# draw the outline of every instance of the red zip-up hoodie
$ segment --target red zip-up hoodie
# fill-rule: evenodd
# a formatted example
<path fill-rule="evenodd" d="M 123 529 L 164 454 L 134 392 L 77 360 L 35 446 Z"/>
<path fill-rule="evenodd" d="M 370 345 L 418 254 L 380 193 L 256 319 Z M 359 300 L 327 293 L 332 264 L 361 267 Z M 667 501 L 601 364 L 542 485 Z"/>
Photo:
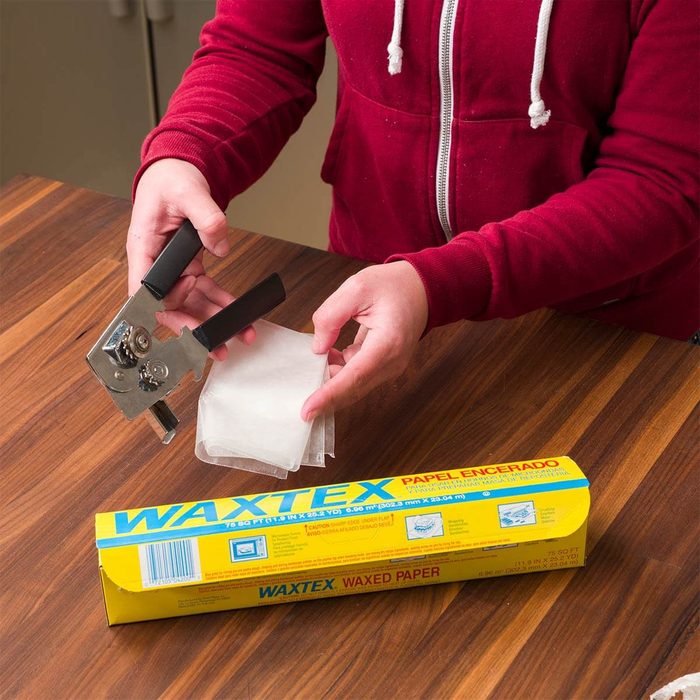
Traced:
<path fill-rule="evenodd" d="M 699 16 L 695 0 L 553 0 L 456 0 L 219 0 L 216 17 L 203 28 L 200 47 L 172 98 L 166 116 L 144 142 L 140 173 L 154 161 L 171 156 L 188 161 L 201 170 L 221 208 L 263 174 L 314 103 L 316 82 L 323 65 L 325 37 L 330 33 L 339 57 L 339 93 L 336 120 L 321 175 L 334 186 L 329 245 L 334 252 L 376 262 L 405 259 L 414 266 L 424 283 L 429 301 L 429 327 L 464 319 L 513 317 L 545 305 L 685 340 L 700 327 L 698 194 Z"/>

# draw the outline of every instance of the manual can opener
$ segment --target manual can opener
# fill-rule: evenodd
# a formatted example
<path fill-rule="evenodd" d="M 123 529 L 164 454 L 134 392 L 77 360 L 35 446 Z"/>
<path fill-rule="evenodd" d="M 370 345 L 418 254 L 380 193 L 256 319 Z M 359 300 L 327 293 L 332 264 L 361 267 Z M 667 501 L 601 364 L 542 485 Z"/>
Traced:
<path fill-rule="evenodd" d="M 175 435 L 179 421 L 163 399 L 174 389 L 188 372 L 192 371 L 196 380 L 201 379 L 209 352 L 225 342 L 283 302 L 286 296 L 284 287 L 278 274 L 272 274 L 195 329 L 183 328 L 180 336 L 162 341 L 152 335 L 157 325 L 156 313 L 164 310 L 164 298 L 203 246 L 195 227 L 187 219 L 173 236 L 142 280 L 141 287 L 126 302 L 86 356 L 86 360 L 121 412 L 130 420 L 145 413 L 164 444 L 168 444 Z"/>

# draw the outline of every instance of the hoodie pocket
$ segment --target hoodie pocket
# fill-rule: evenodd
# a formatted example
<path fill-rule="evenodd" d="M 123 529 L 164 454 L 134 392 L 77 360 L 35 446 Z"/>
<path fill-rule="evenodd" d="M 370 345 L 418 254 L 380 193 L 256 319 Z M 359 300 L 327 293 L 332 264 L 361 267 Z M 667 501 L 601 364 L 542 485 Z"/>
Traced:
<path fill-rule="evenodd" d="M 335 252 L 379 263 L 393 254 L 414 251 L 443 242 L 435 238 L 435 211 L 431 198 L 434 188 L 434 158 L 430 156 L 437 121 L 435 117 L 401 111 L 376 102 L 345 84 L 338 114 L 322 169 L 322 179 L 333 186 L 333 207 L 330 225 L 331 246 Z"/>
<path fill-rule="evenodd" d="M 532 208 L 583 179 L 585 150 L 587 132 L 579 126 L 551 119 L 547 125 L 534 130 L 526 118 L 485 121 L 457 121 L 453 130 L 452 195 L 451 219 L 455 232 L 475 230 L 488 223 L 504 220 L 523 210 Z"/>

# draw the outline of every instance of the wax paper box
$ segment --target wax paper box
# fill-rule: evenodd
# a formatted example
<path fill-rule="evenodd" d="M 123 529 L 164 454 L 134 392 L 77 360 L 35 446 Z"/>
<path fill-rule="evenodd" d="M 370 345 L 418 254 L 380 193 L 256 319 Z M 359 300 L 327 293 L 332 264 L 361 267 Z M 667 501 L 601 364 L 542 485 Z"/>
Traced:
<path fill-rule="evenodd" d="M 588 481 L 570 457 L 559 457 L 390 477 L 338 484 L 96 514 L 96 535 L 101 579 L 108 622 L 114 624 L 405 587 L 580 566 L 584 564 L 589 500 Z"/>

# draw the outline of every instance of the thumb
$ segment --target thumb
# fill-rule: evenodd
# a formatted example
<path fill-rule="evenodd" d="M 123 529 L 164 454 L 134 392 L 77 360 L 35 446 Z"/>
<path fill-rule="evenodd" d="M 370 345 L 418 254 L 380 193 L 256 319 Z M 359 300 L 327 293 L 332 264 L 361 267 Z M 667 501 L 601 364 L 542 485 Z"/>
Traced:
<path fill-rule="evenodd" d="M 187 203 L 183 202 L 181 206 L 183 215 L 189 219 L 199 234 L 205 248 L 218 257 L 223 257 L 229 252 L 230 248 L 227 235 L 228 234 L 226 217 L 205 189 L 196 189 L 187 195 Z"/>
<path fill-rule="evenodd" d="M 349 278 L 317 309 L 312 318 L 314 326 L 314 339 L 312 348 L 315 353 L 320 354 L 328 352 L 338 338 L 340 331 L 345 324 L 357 314 L 362 305 L 362 300 L 358 284 L 353 283 L 353 278 Z"/>

